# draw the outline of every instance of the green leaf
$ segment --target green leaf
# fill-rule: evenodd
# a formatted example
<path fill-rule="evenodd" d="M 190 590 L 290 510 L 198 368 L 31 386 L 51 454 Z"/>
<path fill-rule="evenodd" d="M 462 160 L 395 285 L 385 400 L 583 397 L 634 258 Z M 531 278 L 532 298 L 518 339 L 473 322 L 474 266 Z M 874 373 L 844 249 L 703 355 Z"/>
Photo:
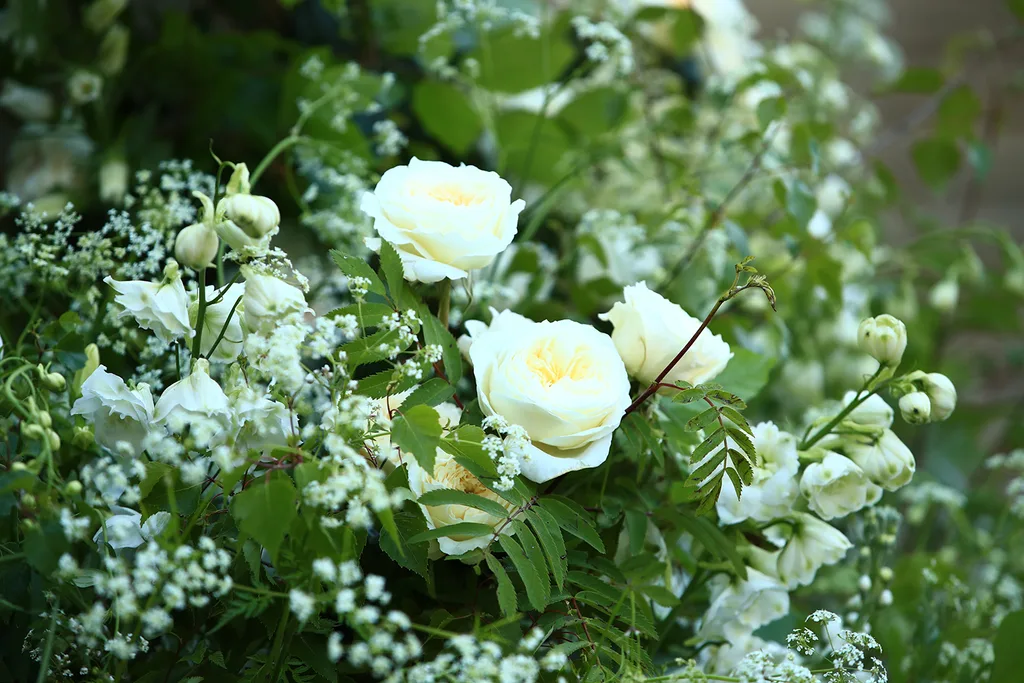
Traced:
<path fill-rule="evenodd" d="M 426 132 L 455 153 L 461 155 L 465 154 L 480 135 L 483 129 L 483 124 L 479 116 L 462 90 L 453 84 L 423 80 L 414 87 L 412 98 L 412 108 Z"/>
<path fill-rule="evenodd" d="M 481 68 L 478 84 L 487 90 L 510 93 L 520 92 L 555 81 L 572 61 L 575 51 L 568 40 L 568 32 L 564 23 L 558 22 L 544 28 L 537 39 L 526 35 L 516 35 L 519 29 L 511 27 L 491 31 L 470 55 L 477 60 Z"/>
<path fill-rule="evenodd" d="M 526 589 L 528 599 L 532 607 L 538 611 L 543 611 L 547 604 L 547 599 L 551 595 L 547 584 L 546 577 L 542 579 L 535 566 L 528 558 L 523 549 L 512 536 L 501 534 L 498 538 L 498 543 L 508 556 L 519 575 Z"/>
<path fill-rule="evenodd" d="M 346 354 L 349 367 L 353 368 L 383 360 L 390 356 L 392 350 L 396 347 L 401 351 L 405 350 L 412 342 L 406 343 L 401 342 L 401 332 L 398 328 L 394 330 L 381 330 L 369 336 L 356 339 L 341 346 L 341 350 Z"/>
<path fill-rule="evenodd" d="M 292 481 L 287 475 L 268 474 L 261 478 L 253 481 L 247 488 L 232 497 L 230 505 L 230 513 L 238 524 L 240 529 L 261 544 L 266 549 L 273 560 L 277 561 L 277 553 L 289 527 L 297 515 L 297 493 Z"/>
<path fill-rule="evenodd" d="M 497 583 L 497 596 L 500 609 L 505 616 L 510 617 L 516 614 L 518 610 L 516 591 L 507 573 L 499 560 L 489 552 L 485 557 L 487 565 L 495 576 Z"/>
<path fill-rule="evenodd" d="M 915 141 L 911 147 L 911 156 L 920 178 L 935 191 L 943 189 L 959 170 L 961 162 L 961 154 L 959 148 L 953 140 L 940 137 L 933 137 Z"/>
<path fill-rule="evenodd" d="M 399 393 L 415 385 L 415 380 L 398 371 L 396 379 L 396 368 L 390 368 L 358 380 L 358 394 L 375 398 L 381 398 Z"/>
<path fill-rule="evenodd" d="M 415 513 L 403 511 L 395 513 L 394 519 L 399 541 L 393 540 L 390 536 L 384 535 L 380 537 L 380 546 L 389 557 L 399 565 L 427 579 L 429 565 L 428 560 L 429 546 L 420 543 L 414 544 L 410 543 L 411 539 L 427 530 L 426 522 L 421 512 L 417 509 Z"/>
<path fill-rule="evenodd" d="M 945 78 L 939 70 L 933 68 L 915 67 L 908 67 L 898 79 L 887 88 L 888 91 L 919 94 L 933 94 L 942 88 Z"/>
<path fill-rule="evenodd" d="M 733 355 L 724 371 L 716 378 L 717 382 L 745 401 L 749 402 L 759 394 L 766 385 L 771 370 L 776 362 L 773 358 L 760 355 L 743 348 L 734 348 Z"/>
<path fill-rule="evenodd" d="M 418 405 L 436 406 L 446 401 L 454 395 L 455 391 L 451 384 L 442 379 L 436 377 L 430 379 L 426 382 L 418 387 L 403 401 L 402 406 L 405 409 Z"/>
<path fill-rule="evenodd" d="M 582 136 L 593 137 L 613 130 L 624 120 L 627 109 L 627 99 L 624 93 L 613 87 L 592 88 L 579 94 L 559 112 L 559 118 L 573 128 Z"/>
<path fill-rule="evenodd" d="M 692 387 L 678 392 L 673 397 L 672 401 L 679 403 L 689 403 L 703 398 L 705 394 L 703 389 L 695 387 Z"/>
<path fill-rule="evenodd" d="M 742 496 L 744 485 L 737 470 L 731 467 L 727 467 L 725 471 L 732 483 L 738 499 L 742 499 Z"/>
<path fill-rule="evenodd" d="M 436 317 L 428 313 L 423 318 L 423 330 L 426 343 L 440 346 L 442 350 L 442 358 L 447 379 L 450 384 L 456 385 L 463 375 L 463 368 L 461 355 L 456 341 L 452 334 L 446 329 Z"/>
<path fill-rule="evenodd" d="M 510 512 L 498 502 L 476 494 L 449 489 L 438 489 L 423 493 L 417 500 L 419 504 L 427 506 L 454 505 L 462 505 L 480 510 L 500 519 L 506 519 Z"/>
<path fill-rule="evenodd" d="M 428 529 L 409 538 L 407 542 L 410 544 L 416 544 L 444 537 L 458 536 L 470 538 L 490 535 L 494 533 L 494 528 L 488 524 L 472 522 L 460 522 L 457 523 L 433 529 Z"/>
<path fill-rule="evenodd" d="M 702 460 L 724 440 L 726 433 L 721 427 L 720 426 L 696 447 L 690 456 L 690 463 L 698 463 Z"/>
<path fill-rule="evenodd" d="M 756 112 L 759 124 L 762 130 L 767 129 L 770 124 L 784 117 L 787 111 L 787 107 L 786 100 L 782 97 L 771 97 L 765 99 L 758 103 Z"/>
<path fill-rule="evenodd" d="M 1017 17 L 1018 21 L 1024 22 L 1024 0 L 1007 0 L 1007 5 L 1011 12 Z M 996 683 L 993 679 L 992 683 Z"/>
<path fill-rule="evenodd" d="M 390 508 L 385 508 L 375 513 L 388 535 L 395 544 L 395 548 L 400 555 L 404 553 L 401 540 L 394 516 L 394 511 Z"/>
<path fill-rule="evenodd" d="M 746 578 L 746 563 L 739 553 L 735 545 L 722 531 L 716 524 L 703 517 L 697 516 L 685 509 L 677 513 L 673 511 L 668 517 L 677 527 L 684 529 L 711 554 L 717 559 L 729 561 L 733 566 L 735 573 L 741 578 Z"/>
<path fill-rule="evenodd" d="M 729 437 L 746 453 L 746 456 L 750 458 L 751 462 L 757 462 L 757 454 L 756 449 L 752 441 L 746 433 L 734 427 L 728 427 Z"/>
<path fill-rule="evenodd" d="M 386 292 L 383 284 L 377 275 L 369 265 L 363 259 L 345 254 L 337 250 L 332 250 L 330 253 L 334 261 L 344 274 L 349 278 L 360 277 L 369 280 L 370 284 L 367 290 L 386 298 Z"/>
<path fill-rule="evenodd" d="M 696 488 L 715 472 L 723 463 L 727 455 L 724 449 L 713 454 L 709 458 L 690 473 L 688 478 Z"/>
<path fill-rule="evenodd" d="M 525 513 L 527 519 L 532 526 L 543 548 L 556 585 L 560 591 L 563 587 L 567 570 L 567 563 L 566 550 L 563 538 L 557 522 L 551 514 L 542 508 L 535 506 Z"/>
<path fill-rule="evenodd" d="M 741 453 L 733 449 L 729 449 L 730 458 L 734 467 L 744 484 L 749 485 L 753 484 L 753 461 L 748 459 Z"/>
<path fill-rule="evenodd" d="M 627 509 L 624 514 L 625 521 L 624 523 L 628 533 L 630 555 L 635 556 L 642 552 L 646 538 L 648 522 L 647 516 L 643 511 L 634 509 Z"/>
<path fill-rule="evenodd" d="M 748 422 L 744 416 L 736 410 L 728 406 L 722 406 L 720 409 L 723 416 L 727 418 L 743 431 L 752 435 L 752 430 Z"/>
<path fill-rule="evenodd" d="M 646 595 L 658 604 L 667 607 L 672 607 L 680 603 L 679 598 L 673 595 L 669 590 L 662 586 L 652 585 L 648 585 L 641 588 L 642 593 Z"/>
<path fill-rule="evenodd" d="M 1020 681 L 1021 671 L 1024 671 L 1024 648 L 1020 647 L 1024 639 L 1024 610 L 1018 610 L 1005 616 L 996 633 L 994 640 L 994 663 L 989 683 L 1016 683 Z"/>
<path fill-rule="evenodd" d="M 378 327 L 385 318 L 391 316 L 394 312 L 391 306 L 381 303 L 376 303 L 365 302 L 352 304 L 332 310 L 326 315 L 333 318 L 343 316 L 350 315 L 356 318 L 362 328 L 371 328 Z"/>
<path fill-rule="evenodd" d="M 705 410 L 689 420 L 685 427 L 686 431 L 693 432 L 704 429 L 716 421 L 719 416 L 719 411 L 717 407 L 713 407 Z"/>
<path fill-rule="evenodd" d="M 723 469 L 703 483 L 696 491 L 696 495 L 700 500 L 697 510 L 697 514 L 709 514 L 714 508 L 721 494 L 722 482 L 725 474 Z"/>
<path fill-rule="evenodd" d="M 540 508 L 551 514 L 561 528 L 585 542 L 603 555 L 605 551 L 604 545 L 592 524 L 587 513 L 581 513 L 574 508 L 575 504 L 571 504 L 559 497 L 549 496 L 542 499 L 539 503 Z"/>
<path fill-rule="evenodd" d="M 389 242 L 382 240 L 380 251 L 381 268 L 389 291 L 390 300 L 397 305 L 401 299 L 405 287 L 404 276 L 404 269 L 400 257 L 395 249 Z"/>
<path fill-rule="evenodd" d="M 982 103 L 971 87 L 967 85 L 962 85 L 951 91 L 941 102 L 938 112 L 938 129 L 943 135 L 955 138 L 964 138 L 971 137 L 977 120 L 982 111 Z"/>
<path fill-rule="evenodd" d="M 399 415 L 393 419 L 391 438 L 401 449 L 412 454 L 423 469 L 429 473 L 433 473 L 437 450 L 439 448 L 442 429 L 437 412 L 431 406 L 419 405 L 406 410 L 402 409 Z"/>
<path fill-rule="evenodd" d="M 540 578 L 541 601 L 545 606 L 550 599 L 549 571 L 543 550 L 536 537 L 523 520 L 516 518 L 512 523 L 515 537 L 524 550 L 528 559 L 532 564 L 537 574 Z"/>

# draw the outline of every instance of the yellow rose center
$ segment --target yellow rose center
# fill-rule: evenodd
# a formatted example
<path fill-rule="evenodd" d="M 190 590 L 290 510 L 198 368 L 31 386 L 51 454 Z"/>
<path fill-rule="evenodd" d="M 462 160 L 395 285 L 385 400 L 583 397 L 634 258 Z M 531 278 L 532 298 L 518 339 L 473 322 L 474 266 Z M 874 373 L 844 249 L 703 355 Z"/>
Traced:
<path fill-rule="evenodd" d="M 438 460 L 435 466 L 434 476 L 429 479 L 444 486 L 449 489 L 491 497 L 495 497 L 493 493 L 488 489 L 471 473 L 452 459 L 447 459 L 443 461 Z"/>
<path fill-rule="evenodd" d="M 553 348 L 554 340 L 544 340 L 534 345 L 529 351 L 525 359 L 526 365 L 541 382 L 549 387 L 566 378 L 578 381 L 583 379 L 592 374 L 592 363 L 586 355 L 580 354 L 573 354 L 567 358 Z"/>
<path fill-rule="evenodd" d="M 479 203 L 479 198 L 472 194 L 466 192 L 465 188 L 452 184 L 443 184 L 431 187 L 425 192 L 428 196 L 438 201 L 445 202 L 458 206 L 466 206 Z"/>

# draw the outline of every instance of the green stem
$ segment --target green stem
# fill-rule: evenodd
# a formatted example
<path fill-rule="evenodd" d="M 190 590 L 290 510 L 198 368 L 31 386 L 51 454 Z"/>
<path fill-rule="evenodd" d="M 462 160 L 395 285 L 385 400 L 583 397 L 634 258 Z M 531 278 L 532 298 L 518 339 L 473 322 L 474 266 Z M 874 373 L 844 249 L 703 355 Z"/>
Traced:
<path fill-rule="evenodd" d="M 282 615 L 277 627 L 273 647 L 269 661 L 274 662 L 274 667 L 270 675 L 267 679 L 268 683 L 277 683 L 282 662 L 280 661 L 282 654 L 285 633 L 290 613 L 290 609 L 288 605 L 284 605 Z"/>
<path fill-rule="evenodd" d="M 836 426 L 854 410 L 885 386 L 885 382 L 872 386 L 885 366 L 880 366 L 852 401 L 830 421 L 812 436 L 806 439 L 798 445 L 798 450 L 806 450 L 812 447 L 831 432 Z M 861 397 L 860 392 L 867 392 Z"/>
<path fill-rule="evenodd" d="M 45 683 L 54 645 L 57 616 L 59 611 L 59 597 L 51 608 L 50 622 L 46 640 L 42 656 L 40 660 L 40 668 L 37 677 L 37 683 Z"/>
<path fill-rule="evenodd" d="M 206 356 L 207 359 L 211 358 L 218 345 L 224 337 L 233 316 L 237 308 L 242 301 L 242 297 L 238 297 L 230 310 L 228 315 L 218 335 Z"/>
<path fill-rule="evenodd" d="M 438 317 L 443 327 L 448 330 L 450 313 L 451 291 L 451 280 L 445 279 L 440 282 L 440 297 L 438 307 Z"/>
<path fill-rule="evenodd" d="M 278 142 L 267 154 L 250 174 L 250 185 L 254 186 L 270 164 L 285 150 L 301 141 L 303 138 L 299 135 L 292 134 Z"/>
<path fill-rule="evenodd" d="M 198 308 L 195 336 L 193 343 L 192 352 L 193 359 L 201 357 L 201 343 L 203 332 L 205 314 L 207 306 L 205 289 L 206 287 L 206 268 L 200 268 L 198 274 L 198 298 L 199 304 Z"/>

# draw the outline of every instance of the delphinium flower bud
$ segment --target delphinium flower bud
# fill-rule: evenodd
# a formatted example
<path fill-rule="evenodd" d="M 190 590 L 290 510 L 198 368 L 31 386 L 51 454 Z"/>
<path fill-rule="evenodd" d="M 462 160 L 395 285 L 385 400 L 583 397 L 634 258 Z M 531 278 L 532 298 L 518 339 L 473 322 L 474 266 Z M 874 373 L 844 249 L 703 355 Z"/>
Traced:
<path fill-rule="evenodd" d="M 903 419 L 910 424 L 923 424 L 929 422 L 931 411 L 931 401 L 926 393 L 919 391 L 914 391 L 903 396 L 899 401 L 899 405 Z"/>
<path fill-rule="evenodd" d="M 215 230 L 204 223 L 195 223 L 181 230 L 176 237 L 174 251 L 176 259 L 184 265 L 197 270 L 211 266 L 217 255 L 219 244 L 219 239 Z"/>
<path fill-rule="evenodd" d="M 948 377 L 939 373 L 926 373 L 922 379 L 923 389 L 931 402 L 931 420 L 940 421 L 947 419 L 952 413 L 955 408 L 957 400 L 957 392 L 955 387 Z"/>
<path fill-rule="evenodd" d="M 907 332 L 904 323 L 891 315 L 884 314 L 873 318 L 868 318 L 861 322 L 858 331 L 858 343 L 860 348 L 884 365 L 891 366 L 899 365 L 907 345 Z"/>
<path fill-rule="evenodd" d="M 218 204 L 218 214 L 236 225 L 248 236 L 255 239 L 261 238 L 277 227 L 280 221 L 280 213 L 276 204 L 270 198 L 250 194 L 249 172 L 244 162 L 236 165 L 227 189 L 227 194 Z"/>

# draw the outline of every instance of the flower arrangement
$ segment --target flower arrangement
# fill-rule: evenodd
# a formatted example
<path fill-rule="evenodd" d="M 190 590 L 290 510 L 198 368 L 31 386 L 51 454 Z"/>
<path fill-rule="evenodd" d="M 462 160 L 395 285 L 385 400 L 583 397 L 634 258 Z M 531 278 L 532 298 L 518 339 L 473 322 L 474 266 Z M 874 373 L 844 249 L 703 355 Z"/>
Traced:
<path fill-rule="evenodd" d="M 87 50 L 57 44 L 22 2 L 0 15 L 4 48 L 19 59 L 19 79 L 4 82 L 0 105 L 22 120 L 0 204 L 11 228 L 0 235 L 0 285 L 9 297 L 0 315 L 0 621 L 0 679 L 101 682 L 575 681 L 801 683 L 1019 680 L 1018 640 L 1024 633 L 1024 565 L 1013 551 L 1024 532 L 1024 460 L 1013 406 L 979 408 L 974 378 L 1010 369 L 1020 339 L 1024 254 L 1006 231 L 978 223 L 972 212 L 992 141 L 978 138 L 974 90 L 903 66 L 884 29 L 884 3 L 825 0 L 801 18 L 801 38 L 761 43 L 753 16 L 741 2 L 438 2 L 263 3 L 297 25 L 239 38 L 203 32 L 201 16 L 171 18 L 148 50 L 145 3 L 93 0 L 79 11 Z M 876 110 L 841 80 L 850 65 L 869 66 L 881 88 L 933 94 L 941 128 L 910 150 L 924 182 L 943 188 L 959 170 L 961 147 L 973 155 L 964 217 L 897 249 L 882 239 L 896 207 L 909 211 L 890 172 L 865 160 L 881 138 Z M 122 115 L 134 96 L 159 98 L 153 75 L 186 91 L 181 65 L 203 63 L 212 80 L 238 78 L 248 58 L 268 69 L 286 122 L 267 136 L 254 103 L 230 102 L 200 79 L 191 126 L 229 114 L 241 130 L 174 133 Z M 952 334 L 993 330 L 1010 334 L 988 355 L 951 348 Z M 59 101 L 44 75 L 51 64 L 73 65 Z M 148 159 L 162 135 L 190 161 Z M 984 267 L 973 240 L 995 244 L 1003 267 Z M 341 43 L 309 29 L 313 22 L 336 29 Z M 997 39 L 971 48 L 983 57 L 1002 47 Z M 128 68 L 137 54 L 147 79 Z"/>

